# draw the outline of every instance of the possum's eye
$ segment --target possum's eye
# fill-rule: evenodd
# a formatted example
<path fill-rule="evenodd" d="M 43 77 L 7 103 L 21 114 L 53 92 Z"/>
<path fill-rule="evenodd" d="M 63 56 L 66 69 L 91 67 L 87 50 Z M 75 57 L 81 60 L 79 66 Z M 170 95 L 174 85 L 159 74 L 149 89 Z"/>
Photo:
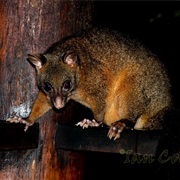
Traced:
<path fill-rule="evenodd" d="M 44 84 L 44 89 L 47 93 L 48 92 L 52 91 L 53 88 L 51 84 L 47 82 L 45 83 Z"/>
<path fill-rule="evenodd" d="M 62 90 L 67 91 L 71 89 L 72 85 L 71 81 L 69 80 L 67 80 L 63 83 Z"/>

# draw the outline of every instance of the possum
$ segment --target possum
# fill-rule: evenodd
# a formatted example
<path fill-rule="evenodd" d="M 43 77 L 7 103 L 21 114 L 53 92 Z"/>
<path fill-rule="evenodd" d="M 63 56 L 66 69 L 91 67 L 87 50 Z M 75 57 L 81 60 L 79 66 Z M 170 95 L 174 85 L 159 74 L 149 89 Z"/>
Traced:
<path fill-rule="evenodd" d="M 89 108 L 93 112 L 94 120 L 84 119 L 75 125 L 85 128 L 92 126 L 97 126 L 104 124 L 108 126 L 109 130 L 107 136 L 111 139 L 117 140 L 124 128 L 128 128 L 129 123 L 133 129 L 140 130 L 147 130 L 162 129 L 161 123 L 167 110 L 172 107 L 171 89 L 171 85 L 167 70 L 165 66 L 156 55 L 141 43 L 116 31 L 103 28 L 91 28 L 86 31 L 67 36 L 49 47 L 44 53 L 34 54 L 28 54 L 28 59 L 35 67 L 37 74 L 37 83 L 40 89 L 39 93 L 33 105 L 31 113 L 27 119 L 23 119 L 19 117 L 9 118 L 8 121 L 13 122 L 18 122 L 27 124 L 25 130 L 37 120 L 41 116 L 53 107 L 59 109 L 63 108 L 70 99 L 75 101 Z"/>

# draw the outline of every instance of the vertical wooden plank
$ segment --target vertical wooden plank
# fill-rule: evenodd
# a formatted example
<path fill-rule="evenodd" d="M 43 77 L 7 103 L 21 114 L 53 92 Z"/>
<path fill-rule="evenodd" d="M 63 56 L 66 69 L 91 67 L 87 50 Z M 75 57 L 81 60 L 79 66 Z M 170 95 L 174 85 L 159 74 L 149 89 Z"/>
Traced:
<path fill-rule="evenodd" d="M 68 1 L 70 2 L 64 1 L 62 1 L 61 4 L 60 9 L 61 13 L 60 26 L 61 27 L 59 33 L 60 33 L 60 37 L 63 37 L 68 35 L 74 32 L 81 30 L 86 29 L 92 26 L 92 22 L 94 10 L 94 5 L 93 1 L 79 1 L 73 0 L 75 1 Z"/>
<path fill-rule="evenodd" d="M 0 119 L 6 119 L 11 113 L 15 112 L 23 117 L 25 117 L 29 114 L 32 103 L 37 93 L 37 89 L 35 81 L 34 69 L 30 65 L 26 60 L 27 56 L 27 53 L 33 53 L 42 52 L 51 44 L 59 38 L 59 34 L 60 24 L 58 23 L 60 19 L 60 2 L 56 0 L 53 4 L 49 1 L 37 0 L 39 1 L 16 1 L 18 0 L 12 1 L 8 0 L 6 1 L 2 0 L 1 9 L 4 9 L 1 14 L 3 20 L 2 27 L 2 49 L 3 53 L 1 56 L 2 59 L 0 63 L 1 81 L 1 88 L 3 85 L 3 89 L 1 89 L 1 102 L 4 102 L 1 106 Z"/>
<path fill-rule="evenodd" d="M 93 2 L 70 1 L 52 0 L 54 1 L 42 0 L 25 0 L 21 1 L 17 0 L 0 0 L 0 84 L 0 119 L 4 120 L 14 112 L 23 117 L 27 117 L 30 112 L 32 104 L 38 92 L 35 79 L 35 72 L 31 65 L 26 61 L 27 53 L 33 53 L 42 52 L 52 44 L 61 38 L 75 31 L 89 27 L 91 24 L 91 16 L 93 8 Z M 57 154 L 54 145 L 54 138 L 56 123 L 53 119 L 59 116 L 51 111 L 39 119 L 40 127 L 40 139 L 38 149 L 17 151 L 8 151 L 0 152 L 0 179 L 18 180 L 31 179 L 50 180 L 48 179 L 58 180 L 62 177 L 66 179 L 79 179 L 83 175 L 78 175 L 80 170 L 76 167 L 78 159 L 82 159 L 80 168 L 82 167 L 83 161 L 82 155 L 76 154 L 67 157 L 69 163 L 61 169 L 58 161 Z M 67 173 L 73 170 L 72 173 Z"/>
<path fill-rule="evenodd" d="M 74 152 L 68 151 L 59 150 L 58 153 L 60 165 L 60 173 L 61 171 L 59 178 L 61 180 L 83 180 L 84 174 L 84 155 L 81 153 L 80 155 L 78 152 Z"/>

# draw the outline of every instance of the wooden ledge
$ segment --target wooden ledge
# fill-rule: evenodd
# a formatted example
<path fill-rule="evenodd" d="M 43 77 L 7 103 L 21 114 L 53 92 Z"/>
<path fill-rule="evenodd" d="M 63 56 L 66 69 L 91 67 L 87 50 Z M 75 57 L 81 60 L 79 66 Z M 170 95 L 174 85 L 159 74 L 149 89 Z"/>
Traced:
<path fill-rule="evenodd" d="M 23 124 L 15 123 L 11 123 L 7 122 L 4 120 L 0 120 L 0 150 L 10 150 L 29 149 L 38 148 L 39 134 L 39 124 L 37 123 L 30 127 L 29 128 L 26 132 L 24 131 L 25 125 Z"/>
<path fill-rule="evenodd" d="M 71 125 L 65 125 L 59 124 L 57 128 L 56 136 L 55 141 L 55 145 L 56 149 L 80 151 L 102 152 L 109 153 L 121 153 L 128 152 L 142 154 L 146 154 L 150 155 L 155 156 L 160 142 L 164 137 L 165 139 L 167 135 L 165 132 L 161 131 L 144 131 L 128 130 L 124 130 L 122 134 L 121 133 L 121 138 L 116 140 L 117 141 L 111 140 L 107 137 L 108 129 L 109 128 L 95 127 L 84 129 Z"/>

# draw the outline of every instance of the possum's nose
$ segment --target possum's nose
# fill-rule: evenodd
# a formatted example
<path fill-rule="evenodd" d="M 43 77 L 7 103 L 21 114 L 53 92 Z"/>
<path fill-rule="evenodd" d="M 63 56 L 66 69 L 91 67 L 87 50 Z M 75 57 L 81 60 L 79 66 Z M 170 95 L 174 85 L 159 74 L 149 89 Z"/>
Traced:
<path fill-rule="evenodd" d="M 54 101 L 54 104 L 55 108 L 60 109 L 64 107 L 64 102 L 61 98 L 60 96 L 57 96 Z"/>

